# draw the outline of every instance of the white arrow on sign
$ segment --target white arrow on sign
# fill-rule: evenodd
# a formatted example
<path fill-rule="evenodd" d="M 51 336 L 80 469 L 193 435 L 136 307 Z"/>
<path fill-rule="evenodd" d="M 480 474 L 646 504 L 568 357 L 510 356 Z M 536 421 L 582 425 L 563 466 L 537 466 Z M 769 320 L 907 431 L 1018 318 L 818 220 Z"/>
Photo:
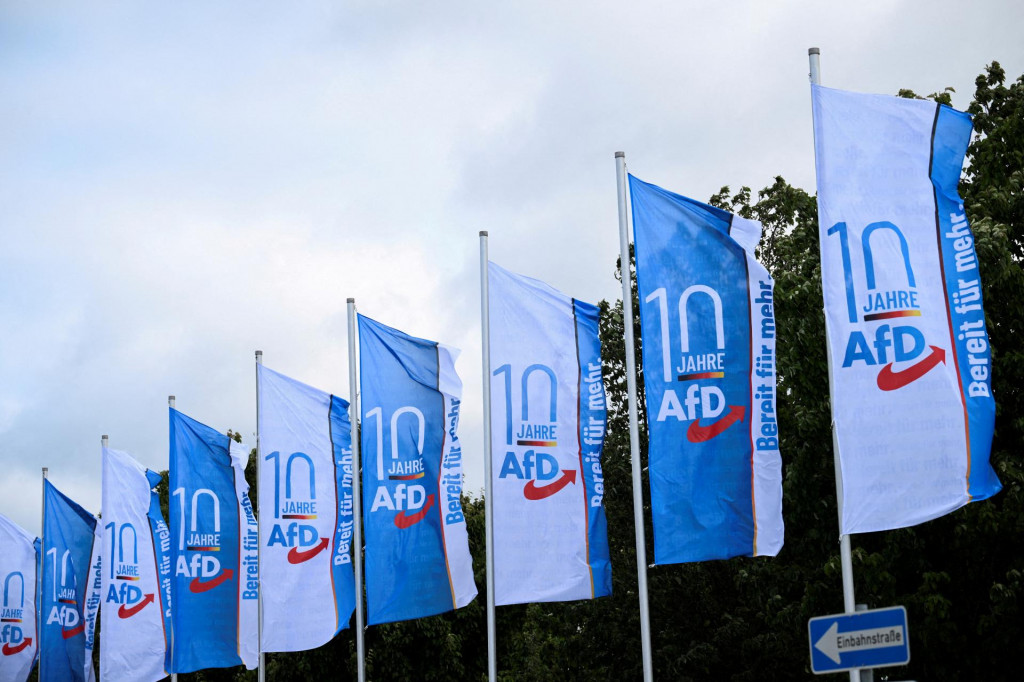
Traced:
<path fill-rule="evenodd" d="M 904 645 L 905 639 L 905 634 L 902 626 L 893 626 L 860 630 L 838 633 L 838 622 L 834 622 L 813 646 L 837 664 L 841 664 L 840 654 L 869 649 L 876 649 Z"/>

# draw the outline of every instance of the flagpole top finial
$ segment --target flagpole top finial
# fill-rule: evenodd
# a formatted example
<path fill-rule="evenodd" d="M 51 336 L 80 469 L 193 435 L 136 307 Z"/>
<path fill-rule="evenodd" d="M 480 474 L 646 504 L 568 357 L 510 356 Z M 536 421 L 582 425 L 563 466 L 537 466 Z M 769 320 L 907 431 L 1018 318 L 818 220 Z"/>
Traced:
<path fill-rule="evenodd" d="M 353 298 L 347 298 L 345 302 L 350 303 L 354 304 L 355 303 L 355 299 Z"/>
<path fill-rule="evenodd" d="M 621 151 L 616 151 L 614 156 L 616 157 L 614 158 L 625 158 L 625 153 Z"/>
<path fill-rule="evenodd" d="M 103 434 L 102 436 L 101 434 L 101 440 L 105 441 L 109 439 L 107 434 Z"/>
<path fill-rule="evenodd" d="M 488 236 L 489 232 L 485 230 L 481 230 L 479 233 L 479 236 L 483 237 Z"/>
<path fill-rule="evenodd" d="M 256 357 L 262 357 L 263 353 L 262 350 L 256 350 L 255 353 Z"/>
<path fill-rule="evenodd" d="M 820 49 L 817 47 L 812 47 L 808 49 L 808 55 L 820 55 Z"/>

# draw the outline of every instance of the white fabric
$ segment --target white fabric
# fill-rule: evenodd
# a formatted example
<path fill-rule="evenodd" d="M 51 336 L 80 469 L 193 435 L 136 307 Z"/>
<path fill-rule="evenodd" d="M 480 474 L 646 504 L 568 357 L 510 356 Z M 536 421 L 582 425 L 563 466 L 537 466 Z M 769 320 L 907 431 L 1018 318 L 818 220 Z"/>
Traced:
<path fill-rule="evenodd" d="M 238 500 L 239 541 L 240 545 L 238 591 L 238 653 L 246 668 L 250 670 L 257 669 L 259 662 L 258 619 L 258 598 L 259 588 L 258 551 L 259 545 L 257 521 L 248 496 L 249 486 L 244 475 L 250 447 L 231 440 L 229 450 L 234 476 L 235 487 Z"/>
<path fill-rule="evenodd" d="M 519 603 L 589 599 L 594 596 L 587 548 L 587 502 L 581 475 L 577 412 L 579 370 L 571 299 L 542 282 L 517 275 L 489 263 L 491 434 L 495 602 L 499 605 Z M 522 395 L 522 378 L 528 368 L 540 364 L 550 368 L 556 377 L 557 410 L 554 434 L 517 438 L 526 423 L 550 428 L 551 381 L 544 370 L 530 372 L 527 396 Z M 527 485 L 547 485 L 572 471 L 576 480 L 547 498 L 531 500 L 523 493 Z M 547 481 L 536 481 L 536 458 L 538 451 L 556 458 L 559 475 Z M 519 439 L 558 443 L 553 446 L 518 445 Z M 502 478 L 503 467 L 515 467 L 510 457 L 518 462 L 523 478 L 508 470 Z M 523 401 L 528 400 L 530 421 L 522 422 Z M 511 396 L 510 406 L 506 400 L 507 390 Z M 509 443 L 509 416 L 512 430 Z"/>
<path fill-rule="evenodd" d="M 100 674 L 102 682 L 154 682 L 165 677 L 165 637 L 161 593 L 151 528 L 148 517 L 151 501 L 151 488 L 144 468 L 127 453 L 104 448 L 102 467 L 102 517 L 97 526 L 103 533 L 102 547 L 106 547 L 106 564 L 102 568 L 102 645 L 100 649 Z M 141 594 L 141 598 L 133 603 L 124 598 L 128 593 Z"/>
<path fill-rule="evenodd" d="M 777 404 L 776 330 L 774 312 L 774 282 L 766 269 L 755 259 L 755 250 L 760 240 L 762 227 L 760 223 L 734 215 L 730 235 L 744 247 L 748 276 L 748 295 L 750 302 L 751 364 L 751 408 L 750 429 L 752 449 L 752 484 L 754 532 L 753 556 L 777 556 L 784 543 L 784 524 L 782 512 L 782 476 L 779 444 Z"/>
<path fill-rule="evenodd" d="M 832 411 L 841 466 L 842 499 L 841 532 L 847 534 L 905 527 L 945 514 L 969 502 L 966 489 L 967 460 L 964 454 L 965 415 L 952 356 L 939 250 L 936 244 L 936 206 L 930 174 L 931 139 L 936 103 L 813 87 L 813 95 L 823 291 L 832 368 Z M 894 357 L 890 336 L 885 361 L 871 365 L 859 360 L 844 368 L 852 333 L 863 333 L 868 353 L 877 353 L 876 334 L 885 325 L 913 325 L 929 344 L 943 348 L 949 358 L 903 389 L 884 391 L 877 385 L 880 369 Z M 869 291 L 862 238 L 866 227 L 883 220 L 896 224 L 906 239 L 916 286 L 911 288 L 897 233 L 884 228 L 869 237 L 878 291 L 915 289 L 920 316 L 860 322 Z M 836 225 L 846 223 L 853 290 L 856 295 L 857 322 L 850 322 L 842 244 Z M 895 371 L 915 363 L 895 363 Z"/>
<path fill-rule="evenodd" d="M 458 437 L 458 425 L 461 403 L 462 384 L 454 365 L 460 350 L 438 343 L 439 376 L 438 381 L 439 390 L 443 395 L 445 406 L 445 434 L 439 485 L 438 489 L 445 522 L 441 523 L 449 578 L 455 608 L 459 608 L 471 602 L 477 594 L 472 565 L 472 557 L 468 550 L 468 534 L 465 522 L 448 522 L 447 500 L 455 503 L 460 501 L 463 473 L 462 461 L 463 455 Z M 462 516 L 461 504 L 457 515 Z"/>
<path fill-rule="evenodd" d="M 33 545 L 35 538 L 0 514 L 0 618 L 4 619 L 0 624 L 0 682 L 23 682 L 28 678 L 37 652 L 38 638 L 36 630 L 36 557 Z"/>
<path fill-rule="evenodd" d="M 280 499 L 284 497 L 285 475 L 288 459 L 293 453 L 304 453 L 314 462 L 317 519 L 303 519 L 302 524 L 315 526 L 320 538 L 334 537 L 337 518 L 333 447 L 329 427 L 330 394 L 259 366 L 260 470 L 259 492 L 261 563 L 260 580 L 263 603 L 262 649 L 268 652 L 295 651 L 317 648 L 332 639 L 338 626 L 332 582 L 331 551 L 322 551 L 310 560 L 295 564 L 288 562 L 289 547 L 267 545 L 275 520 L 275 462 L 267 457 L 278 452 L 276 461 L 280 472 Z M 305 486 L 308 494 L 308 475 L 305 462 L 296 460 L 293 469 L 294 487 Z"/>

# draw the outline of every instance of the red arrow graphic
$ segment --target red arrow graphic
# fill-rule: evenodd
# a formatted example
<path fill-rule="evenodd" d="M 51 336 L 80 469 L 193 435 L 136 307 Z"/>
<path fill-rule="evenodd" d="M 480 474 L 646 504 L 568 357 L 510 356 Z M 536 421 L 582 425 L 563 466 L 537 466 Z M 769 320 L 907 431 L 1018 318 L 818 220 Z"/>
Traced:
<path fill-rule="evenodd" d="M 524 486 L 523 493 L 525 498 L 531 500 L 540 500 L 551 496 L 558 492 L 570 483 L 575 484 L 577 474 L 577 470 L 567 470 L 562 472 L 562 476 L 557 480 L 550 484 L 540 487 L 536 486 L 536 480 L 531 480 Z"/>
<path fill-rule="evenodd" d="M 203 581 L 197 577 L 190 582 L 189 588 L 192 593 L 200 593 L 208 591 L 216 587 L 227 580 L 231 579 L 233 575 L 233 569 L 224 569 L 219 575 L 208 581 Z"/>
<path fill-rule="evenodd" d="M 68 631 L 63 629 L 62 634 L 64 639 L 69 639 L 75 636 L 84 632 L 85 626 L 84 620 L 83 622 L 73 629 Z"/>
<path fill-rule="evenodd" d="M 429 494 L 427 498 L 426 502 L 422 509 L 414 514 L 410 515 L 406 515 L 404 510 L 398 513 L 394 518 L 394 523 L 398 528 L 403 529 L 410 527 L 425 518 L 427 512 L 431 507 L 434 501 L 434 494 Z"/>
<path fill-rule="evenodd" d="M 745 416 L 745 407 L 741 406 L 731 405 L 728 412 L 713 423 L 706 425 L 701 425 L 698 419 L 692 422 L 687 431 L 687 439 L 693 443 L 698 443 L 705 442 L 714 438 L 726 430 L 734 423 L 743 421 Z"/>
<path fill-rule="evenodd" d="M 136 605 L 126 608 L 126 605 L 122 604 L 118 610 L 118 616 L 123 619 L 129 618 L 140 612 L 145 606 L 154 601 L 155 594 L 152 593 L 144 595 L 143 599 Z"/>
<path fill-rule="evenodd" d="M 3 655 L 14 655 L 19 653 L 27 647 L 31 645 L 32 641 L 32 638 L 25 638 L 22 643 L 12 648 L 8 643 L 3 644 L 2 651 Z"/>
<path fill-rule="evenodd" d="M 882 368 L 877 377 L 877 386 L 884 391 L 890 391 L 899 389 L 918 379 L 940 363 L 945 363 L 945 350 L 939 347 L 929 346 L 932 350 L 930 354 L 915 364 L 901 371 L 892 371 L 892 362 Z"/>
<path fill-rule="evenodd" d="M 289 563 L 294 564 L 302 563 L 311 559 L 329 546 L 329 538 L 322 538 L 318 544 L 311 548 L 306 550 L 300 550 L 296 547 L 292 547 L 288 553 L 287 558 Z"/>

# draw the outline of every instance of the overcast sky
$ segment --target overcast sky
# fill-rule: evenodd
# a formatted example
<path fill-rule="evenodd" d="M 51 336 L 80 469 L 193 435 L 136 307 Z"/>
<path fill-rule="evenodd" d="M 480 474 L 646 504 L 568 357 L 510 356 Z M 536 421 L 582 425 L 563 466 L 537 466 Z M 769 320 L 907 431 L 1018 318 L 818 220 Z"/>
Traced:
<path fill-rule="evenodd" d="M 175 393 L 180 410 L 222 431 L 233 428 L 255 442 L 254 349 L 262 349 L 267 366 L 348 398 L 345 298 L 354 296 L 361 312 L 405 331 L 460 347 L 465 400 L 461 430 L 469 490 L 482 489 L 478 230 L 489 229 L 491 258 L 584 300 L 618 297 L 613 272 L 618 245 L 613 152 L 624 149 L 633 174 L 703 201 L 723 185 L 763 188 L 776 174 L 812 192 L 814 183 L 806 48 L 821 47 L 823 83 L 844 89 L 892 93 L 905 86 L 925 95 L 952 85 L 959 108 L 969 104 L 975 78 L 993 58 L 1014 78 L 1024 72 L 1024 3 L 947 1 L 775 2 L 436 1 L 432 2 L 0 2 L 0 511 L 35 534 L 40 528 L 40 466 L 48 466 L 52 482 L 95 513 L 100 505 L 100 434 L 153 469 L 167 468 L 167 395 Z"/>

